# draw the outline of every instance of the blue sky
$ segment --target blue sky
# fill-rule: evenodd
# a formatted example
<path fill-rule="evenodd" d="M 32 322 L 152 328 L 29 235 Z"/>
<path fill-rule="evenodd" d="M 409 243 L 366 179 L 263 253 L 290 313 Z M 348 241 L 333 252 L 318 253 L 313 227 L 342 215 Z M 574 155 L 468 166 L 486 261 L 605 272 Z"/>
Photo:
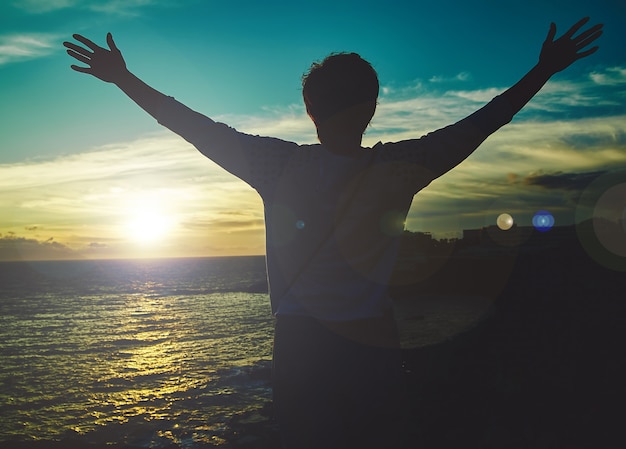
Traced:
<path fill-rule="evenodd" d="M 606 25 L 599 52 L 557 75 L 512 123 L 492 137 L 470 159 L 417 195 L 407 221 L 408 229 L 432 232 L 437 236 L 455 236 L 460 230 L 493 224 L 500 212 L 510 213 L 519 224 L 529 225 L 535 210 L 551 210 L 558 224 L 570 224 L 582 206 L 577 202 L 586 181 L 618 172 L 626 162 L 626 57 L 623 44 L 626 33 L 626 5 L 620 1 L 573 2 L 543 1 L 411 2 L 323 1 L 312 4 L 285 2 L 174 0 L 25 0 L 4 2 L 0 8 L 0 201 L 0 257 L 93 257 L 258 254 L 264 252 L 261 200 L 244 184 L 221 171 L 181 140 L 160 127 L 113 86 L 70 70 L 62 43 L 78 32 L 103 45 L 105 33 L 111 31 L 131 70 L 154 87 L 212 117 L 250 133 L 272 135 L 302 143 L 315 142 L 315 132 L 301 105 L 300 78 L 312 62 L 334 51 L 357 51 L 378 70 L 382 88 L 379 108 L 363 144 L 417 137 L 460 119 L 518 80 L 535 62 L 551 21 L 557 22 L 559 34 L 584 15 Z"/>

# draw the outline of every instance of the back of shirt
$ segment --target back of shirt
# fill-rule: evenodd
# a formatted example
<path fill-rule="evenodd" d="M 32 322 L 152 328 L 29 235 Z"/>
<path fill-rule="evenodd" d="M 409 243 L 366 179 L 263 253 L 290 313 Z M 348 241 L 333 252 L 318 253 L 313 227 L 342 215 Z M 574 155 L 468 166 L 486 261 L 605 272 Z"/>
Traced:
<path fill-rule="evenodd" d="M 383 316 L 391 304 L 385 292 L 395 263 L 400 234 L 414 194 L 464 159 L 493 132 L 512 118 L 511 107 L 500 96 L 465 119 L 420 138 L 366 147 L 358 157 L 339 156 L 320 145 L 300 145 L 274 138 L 246 135 L 193 111 L 172 98 L 164 103 L 158 121 L 189 141 L 202 153 L 257 190 L 264 201 L 266 228 L 266 255 L 272 310 L 277 315 L 307 315 L 326 320 L 350 320 Z"/>

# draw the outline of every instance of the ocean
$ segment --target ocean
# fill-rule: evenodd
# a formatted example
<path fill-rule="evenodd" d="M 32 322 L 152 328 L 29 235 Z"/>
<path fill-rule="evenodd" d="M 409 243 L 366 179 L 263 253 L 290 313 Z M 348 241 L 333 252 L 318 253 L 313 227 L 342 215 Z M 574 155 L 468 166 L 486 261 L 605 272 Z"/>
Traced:
<path fill-rule="evenodd" d="M 62 440 L 85 444 L 118 444 L 156 449 L 222 447 L 260 447 L 249 433 L 253 428 L 268 442 L 276 434 L 271 418 L 271 365 L 273 324 L 267 288 L 264 256 L 241 257 L 135 260 L 0 262 L 0 443 L 33 442 L 43 443 Z M 404 341 L 413 347 L 432 344 L 452 336 L 476 321 L 489 305 L 481 297 L 436 296 L 396 304 L 396 314 Z"/>
<path fill-rule="evenodd" d="M 173 444 L 188 448 L 227 445 L 234 435 L 229 423 L 238 416 L 250 417 L 271 403 L 270 380 L 273 326 L 265 278 L 264 257 L 238 257 L 233 258 L 28 262 L 0 263 L 0 442 L 71 439 L 92 443 L 123 443 L 140 447 L 163 448 Z"/>

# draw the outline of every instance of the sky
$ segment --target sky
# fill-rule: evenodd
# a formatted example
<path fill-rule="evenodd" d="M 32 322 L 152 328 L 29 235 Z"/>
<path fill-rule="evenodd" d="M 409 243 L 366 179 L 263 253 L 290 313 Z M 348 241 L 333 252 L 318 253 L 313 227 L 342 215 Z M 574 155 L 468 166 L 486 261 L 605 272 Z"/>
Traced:
<path fill-rule="evenodd" d="M 554 216 L 555 225 L 566 225 L 600 214 L 611 220 L 626 220 L 626 51 L 626 4 L 620 0 L 581 1 L 533 0 L 511 2 L 499 0 L 417 2 L 413 1 L 324 1 L 300 3 L 291 1 L 133 0 L 7 0 L 0 8 L 0 260 L 86 258 L 215 256 L 264 254 L 263 204 L 255 191 L 205 158 L 184 140 L 161 127 L 113 85 L 73 71 L 62 43 L 78 32 L 104 46 L 105 34 L 111 31 L 131 70 L 150 85 L 201 112 L 246 133 L 274 136 L 300 143 L 316 143 L 315 130 L 301 103 L 301 77 L 311 64 L 336 51 L 355 51 L 371 62 L 380 77 L 381 91 L 377 112 L 364 137 L 363 145 L 414 138 L 462 119 L 521 78 L 535 64 L 550 23 L 556 22 L 558 36 L 582 16 L 606 24 L 598 52 L 556 75 L 513 121 L 488 139 L 469 159 L 416 195 L 405 226 L 410 231 L 431 232 L 437 238 L 459 237 L 462 230 L 494 225 L 500 213 L 509 213 L 519 226 L 529 226 L 536 211 L 545 210 Z"/>

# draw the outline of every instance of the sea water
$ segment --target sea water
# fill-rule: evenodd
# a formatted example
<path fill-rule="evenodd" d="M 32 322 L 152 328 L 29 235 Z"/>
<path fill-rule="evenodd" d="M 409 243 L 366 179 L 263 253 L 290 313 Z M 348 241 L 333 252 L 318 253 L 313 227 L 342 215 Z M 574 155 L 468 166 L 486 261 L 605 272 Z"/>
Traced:
<path fill-rule="evenodd" d="M 175 443 L 182 448 L 227 443 L 229 422 L 234 416 L 260 409 L 271 401 L 269 380 L 273 326 L 266 286 L 264 257 L 180 259 L 29 262 L 0 263 L 0 442 L 29 440 L 82 439 L 86 442 L 115 442 L 157 448 Z"/>
<path fill-rule="evenodd" d="M 270 440 L 275 429 L 268 415 L 271 408 L 270 382 L 273 323 L 267 290 L 264 256 L 249 257 L 131 260 L 28 262 L 0 262 L 0 448 L 17 441 L 62 440 L 83 443 L 120 443 L 156 449 L 177 447 L 192 449 L 216 446 L 235 447 L 255 423 L 269 427 Z M 484 298 L 435 296 L 397 303 L 395 310 L 403 340 L 409 347 L 424 346 L 444 340 L 474 322 L 486 308 Z"/>

